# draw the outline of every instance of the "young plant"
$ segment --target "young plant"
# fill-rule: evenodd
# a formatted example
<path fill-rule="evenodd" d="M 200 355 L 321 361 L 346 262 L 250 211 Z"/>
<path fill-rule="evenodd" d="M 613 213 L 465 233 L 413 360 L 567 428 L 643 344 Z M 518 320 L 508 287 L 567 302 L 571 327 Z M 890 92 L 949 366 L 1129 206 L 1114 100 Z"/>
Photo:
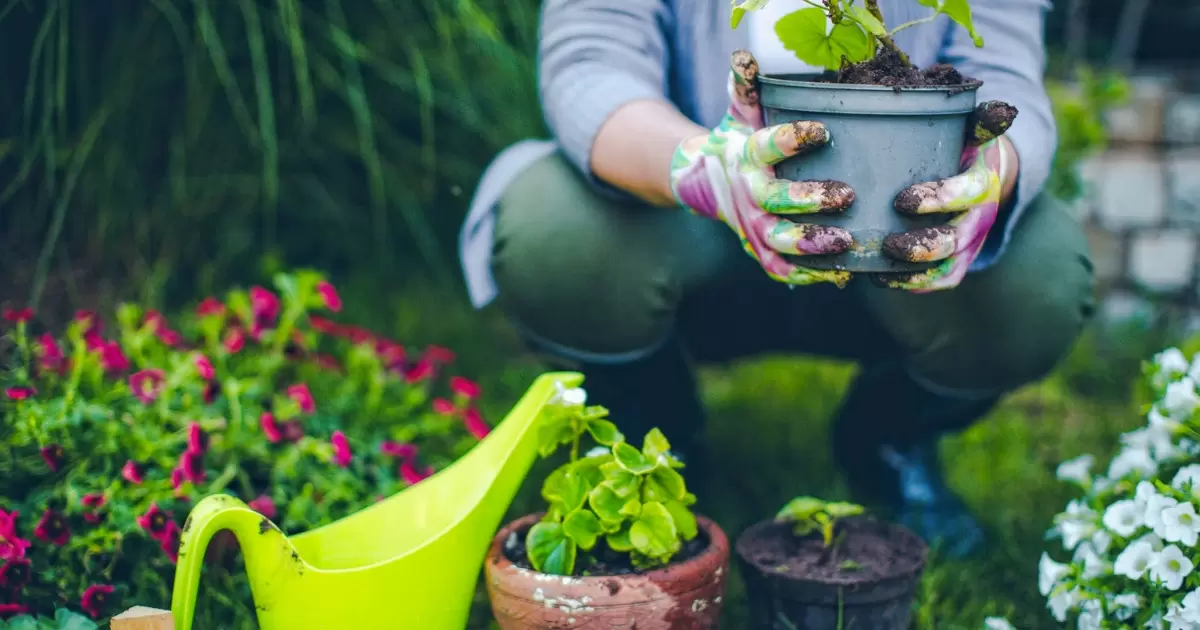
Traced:
<path fill-rule="evenodd" d="M 678 470 L 684 465 L 669 453 L 670 444 L 657 427 L 648 433 L 640 450 L 627 442 L 610 420 L 606 408 L 579 403 L 552 407 L 540 430 L 540 455 L 546 458 L 564 445 L 570 445 L 569 460 L 546 477 L 541 493 L 548 505 L 547 513 L 526 535 L 526 552 L 534 570 L 553 575 L 575 575 L 578 567 L 587 567 L 588 555 L 602 541 L 611 551 L 627 555 L 634 568 L 651 568 L 666 565 L 697 532 L 697 521 L 690 508 L 696 501 Z M 598 445 L 582 457 L 578 456 L 585 433 Z"/>
<path fill-rule="evenodd" d="M 775 518 L 776 522 L 792 523 L 795 535 L 803 537 L 819 531 L 825 548 L 829 549 L 834 545 L 837 525 L 843 519 L 862 514 L 864 510 L 863 506 L 842 502 L 826 502 L 813 497 L 804 496 L 792 499 L 778 512 Z"/>
<path fill-rule="evenodd" d="M 941 15 L 945 15 L 966 29 L 977 47 L 983 47 L 983 39 L 976 31 L 972 21 L 971 10 L 967 0 L 915 0 L 919 5 L 934 9 L 931 15 L 904 23 L 891 29 L 886 25 L 877 0 L 803 0 L 810 8 L 800 9 L 785 15 L 776 22 L 775 31 L 784 47 L 806 64 L 836 71 L 845 64 L 867 61 L 875 57 L 881 47 L 892 53 L 906 67 L 912 66 L 907 56 L 895 43 L 894 36 L 904 29 L 930 22 Z M 736 29 L 748 11 L 759 10 L 766 6 L 769 0 L 735 0 L 730 24 Z"/>

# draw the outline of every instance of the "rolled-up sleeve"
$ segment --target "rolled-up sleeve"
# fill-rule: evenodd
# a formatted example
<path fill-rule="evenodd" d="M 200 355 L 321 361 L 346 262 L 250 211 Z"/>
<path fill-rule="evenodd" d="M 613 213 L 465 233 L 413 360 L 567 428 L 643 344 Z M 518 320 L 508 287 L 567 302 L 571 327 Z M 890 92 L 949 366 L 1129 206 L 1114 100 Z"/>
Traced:
<path fill-rule="evenodd" d="M 1015 106 L 1020 112 L 1007 134 L 1019 156 L 1020 170 L 1014 201 L 1002 229 L 1002 239 L 992 238 L 976 262 L 975 268 L 986 266 L 1001 254 L 1019 218 L 1029 205 L 1042 191 L 1048 178 L 1057 144 L 1056 127 L 1050 100 L 1043 81 L 1046 59 L 1044 36 L 1045 14 L 1051 6 L 1046 0 L 980 0 L 972 4 L 973 20 L 977 30 L 984 40 L 984 47 L 977 48 L 964 28 L 952 24 L 943 53 L 943 60 L 966 74 L 984 82 L 978 93 L 979 101 L 1000 100 Z"/>
<path fill-rule="evenodd" d="M 542 8 L 539 53 L 539 91 L 546 122 L 568 159 L 593 183 L 598 183 L 592 172 L 590 161 L 592 147 L 599 129 L 618 108 L 632 101 L 665 98 L 667 90 L 668 49 L 666 35 L 672 15 L 667 0 L 546 0 Z"/>

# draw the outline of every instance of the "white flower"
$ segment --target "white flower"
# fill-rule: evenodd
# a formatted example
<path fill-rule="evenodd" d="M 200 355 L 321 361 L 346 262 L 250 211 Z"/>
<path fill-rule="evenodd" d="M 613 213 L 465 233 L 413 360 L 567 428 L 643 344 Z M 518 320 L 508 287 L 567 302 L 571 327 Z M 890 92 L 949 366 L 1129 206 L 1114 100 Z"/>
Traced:
<path fill-rule="evenodd" d="M 1124 538 L 1130 538 L 1144 523 L 1144 512 L 1138 509 L 1137 503 L 1133 500 L 1122 500 L 1114 503 L 1107 508 L 1103 517 L 1103 524 L 1111 531 Z"/>
<path fill-rule="evenodd" d="M 1069 570 L 1068 565 L 1056 562 L 1052 559 L 1044 551 L 1039 562 L 1039 592 L 1043 597 L 1048 596 L 1056 584 L 1066 575 Z"/>
<path fill-rule="evenodd" d="M 1157 555 L 1151 544 L 1143 539 L 1131 544 L 1118 555 L 1114 564 L 1114 572 L 1131 580 L 1138 580 L 1157 562 Z"/>
<path fill-rule="evenodd" d="M 989 617 L 984 620 L 984 626 L 985 630 L 1015 630 L 1014 626 L 1005 618 L 997 617 Z"/>
<path fill-rule="evenodd" d="M 1094 463 L 1094 456 L 1086 454 L 1061 463 L 1057 468 L 1056 475 L 1059 480 L 1073 482 L 1086 486 L 1091 480 L 1090 470 Z"/>
<path fill-rule="evenodd" d="M 1180 468 L 1172 480 L 1171 486 L 1176 489 L 1182 491 L 1190 484 L 1190 488 L 1194 494 L 1200 493 L 1200 465 L 1196 464 L 1192 464 Z"/>
<path fill-rule="evenodd" d="M 1161 614 L 1154 614 L 1143 626 L 1149 630 L 1165 630 L 1165 626 Z"/>
<path fill-rule="evenodd" d="M 1136 542 L 1144 542 L 1150 545 L 1151 549 L 1156 553 L 1161 552 L 1163 548 L 1164 544 L 1163 540 L 1157 534 L 1149 533 L 1139 538 Z"/>
<path fill-rule="evenodd" d="M 1090 543 L 1097 553 L 1103 554 L 1107 552 L 1112 541 L 1111 535 L 1107 532 L 1103 530 L 1098 530 L 1091 538 Z"/>
<path fill-rule="evenodd" d="M 1098 476 L 1093 480 L 1092 487 L 1092 491 L 1095 493 L 1100 493 L 1105 492 L 1110 489 L 1115 485 L 1115 482 L 1104 476 Z"/>
<path fill-rule="evenodd" d="M 1180 427 L 1181 423 L 1162 414 L 1157 407 L 1152 407 L 1147 415 L 1149 427 L 1155 429 L 1163 431 L 1172 436 Z"/>
<path fill-rule="evenodd" d="M 1047 606 L 1056 620 L 1061 623 L 1066 621 L 1068 613 L 1075 609 L 1078 605 L 1082 598 L 1080 590 L 1076 587 L 1069 590 L 1063 589 L 1058 589 L 1048 600 Z"/>
<path fill-rule="evenodd" d="M 1094 599 L 1089 599 L 1082 602 L 1080 606 L 1080 613 L 1077 619 L 1077 626 L 1078 630 L 1101 630 L 1103 623 L 1103 615 L 1102 608 L 1099 601 Z"/>
<path fill-rule="evenodd" d="M 1200 534 L 1200 516 L 1197 515 L 1193 503 L 1185 502 L 1164 510 L 1161 515 L 1164 526 L 1164 532 L 1162 536 L 1167 542 L 1179 542 L 1189 547 L 1194 547 Z"/>
<path fill-rule="evenodd" d="M 1058 516 L 1056 526 L 1062 537 L 1064 548 L 1068 551 L 1073 551 L 1080 542 L 1091 537 L 1098 529 L 1096 524 L 1097 514 L 1085 504 L 1076 500 L 1069 503 L 1065 512 Z"/>
<path fill-rule="evenodd" d="M 1181 601 L 1183 617 L 1188 621 L 1195 624 L 1200 624 L 1200 589 L 1196 589 L 1187 594 Z"/>
<path fill-rule="evenodd" d="M 1176 545 L 1168 545 L 1158 556 L 1150 569 L 1150 575 L 1153 580 L 1160 581 L 1167 590 L 1177 590 L 1182 586 L 1184 579 L 1194 570 L 1194 565 Z"/>
<path fill-rule="evenodd" d="M 1188 371 L 1189 367 L 1188 360 L 1181 350 L 1175 347 L 1171 347 L 1155 355 L 1154 361 L 1160 372 L 1170 377 L 1183 374 Z"/>
<path fill-rule="evenodd" d="M 1095 578 L 1108 573 L 1111 569 L 1111 565 L 1106 559 L 1099 555 L 1090 542 L 1084 542 L 1077 547 L 1073 560 L 1074 564 L 1082 567 L 1081 576 L 1085 579 Z"/>
<path fill-rule="evenodd" d="M 1188 376 L 1178 381 L 1168 384 L 1162 400 L 1162 404 L 1168 416 L 1176 420 L 1183 420 L 1189 418 L 1200 405 L 1200 397 L 1196 392 L 1196 383 Z"/>
<path fill-rule="evenodd" d="M 1109 464 L 1108 477 L 1115 480 L 1120 479 L 1134 472 L 1146 477 L 1152 476 L 1157 470 L 1157 464 L 1154 460 L 1148 448 L 1132 448 L 1127 446 L 1120 451 Z"/>
<path fill-rule="evenodd" d="M 1184 609 L 1177 603 L 1172 601 L 1168 603 L 1167 612 L 1162 619 L 1169 624 L 1170 630 L 1190 630 L 1193 626 L 1186 618 Z"/>
<path fill-rule="evenodd" d="M 1109 608 L 1118 619 L 1123 620 L 1127 620 L 1135 614 L 1141 607 L 1141 599 L 1136 593 L 1125 593 L 1114 597 L 1109 600 Z"/>
<path fill-rule="evenodd" d="M 1169 459 L 1175 454 L 1178 449 L 1174 444 L 1170 432 L 1160 426 L 1148 426 L 1122 434 L 1120 439 L 1126 448 L 1148 452 L 1152 458 L 1161 461 Z"/>
<path fill-rule="evenodd" d="M 1194 381 L 1200 382 L 1200 353 L 1194 357 L 1188 371 L 1188 376 Z"/>
<path fill-rule="evenodd" d="M 1144 518 L 1146 526 L 1154 530 L 1154 533 L 1161 538 L 1166 538 L 1166 534 L 1165 523 L 1162 517 L 1163 512 L 1168 509 L 1177 505 L 1178 501 L 1174 498 L 1156 494 L 1148 499 L 1146 503 L 1146 510 Z"/>
<path fill-rule="evenodd" d="M 568 389 L 560 382 L 555 383 L 556 392 L 550 402 L 564 406 L 583 406 L 586 402 L 587 396 L 586 392 L 583 388 L 577 387 Z"/>
<path fill-rule="evenodd" d="M 611 454 L 611 449 L 607 447 L 601 446 L 596 446 L 591 449 L 585 453 L 584 457 L 599 457 Z"/>

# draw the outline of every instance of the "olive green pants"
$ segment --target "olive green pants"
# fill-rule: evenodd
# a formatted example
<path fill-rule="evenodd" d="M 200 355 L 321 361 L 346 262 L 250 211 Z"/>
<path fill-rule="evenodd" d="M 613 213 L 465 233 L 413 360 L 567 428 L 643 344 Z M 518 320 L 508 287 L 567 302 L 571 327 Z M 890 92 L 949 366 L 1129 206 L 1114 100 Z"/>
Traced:
<path fill-rule="evenodd" d="M 524 333 L 567 359 L 616 364 L 646 355 L 673 335 L 683 339 L 691 355 L 700 361 L 721 361 L 761 353 L 794 352 L 858 360 L 899 359 L 922 385 L 950 396 L 990 397 L 1044 377 L 1072 346 L 1094 309 L 1092 268 L 1082 228 L 1064 205 L 1044 197 L 1027 210 L 1001 259 L 989 269 L 972 273 L 954 290 L 919 295 L 879 287 L 858 276 L 844 289 L 823 285 L 791 288 L 771 280 L 741 248 L 728 226 L 675 209 L 662 209 L 610 199 L 597 193 L 560 155 L 554 154 L 531 166 L 507 190 L 499 207 L 492 261 L 500 307 Z"/>

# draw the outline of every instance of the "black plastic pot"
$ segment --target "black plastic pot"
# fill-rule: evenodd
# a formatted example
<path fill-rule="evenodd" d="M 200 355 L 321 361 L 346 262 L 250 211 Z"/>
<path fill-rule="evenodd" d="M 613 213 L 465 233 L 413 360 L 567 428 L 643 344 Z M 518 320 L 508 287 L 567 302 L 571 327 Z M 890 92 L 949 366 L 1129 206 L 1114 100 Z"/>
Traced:
<path fill-rule="evenodd" d="M 884 86 L 814 82 L 811 75 L 760 75 L 760 100 L 767 125 L 803 120 L 822 122 L 830 131 L 831 143 L 815 152 L 787 160 L 776 167 L 777 176 L 794 180 L 833 180 L 847 183 L 855 192 L 855 203 L 844 213 L 802 217 L 805 222 L 842 227 L 850 231 L 856 244 L 849 252 L 833 255 L 803 256 L 803 266 L 822 269 L 843 269 L 853 272 L 895 272 L 920 270 L 932 267 L 932 263 L 908 263 L 889 258 L 881 251 L 884 238 L 891 233 L 946 223 L 946 217 L 905 217 L 894 210 L 894 197 L 913 184 L 936 180 L 958 174 L 969 114 L 975 109 L 979 83 L 950 87 L 893 88 Z"/>
<path fill-rule="evenodd" d="M 754 552 L 755 543 L 767 538 L 793 536 L 790 526 L 764 521 L 750 527 L 739 537 L 735 545 L 737 561 L 744 582 L 754 627 L 763 630 L 907 630 L 910 626 L 916 590 L 924 570 L 927 547 L 921 539 L 901 526 L 863 519 L 858 525 L 878 532 L 908 550 L 914 561 L 892 574 L 867 581 L 826 581 L 788 574 L 777 566 L 766 565 Z"/>

